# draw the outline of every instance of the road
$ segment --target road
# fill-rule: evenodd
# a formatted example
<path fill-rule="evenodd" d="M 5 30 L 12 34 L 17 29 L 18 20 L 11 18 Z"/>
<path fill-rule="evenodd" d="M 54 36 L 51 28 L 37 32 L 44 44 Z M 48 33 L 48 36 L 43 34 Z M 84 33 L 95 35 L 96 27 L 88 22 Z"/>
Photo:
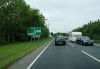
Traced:
<path fill-rule="evenodd" d="M 99 61 L 100 57 L 100 46 L 83 46 L 73 43 L 67 41 L 67 42 L 66 46 L 55 46 L 54 44 L 54 40 L 43 53 L 35 62 L 31 67 L 30 69 L 100 69 L 100 59 Z"/>

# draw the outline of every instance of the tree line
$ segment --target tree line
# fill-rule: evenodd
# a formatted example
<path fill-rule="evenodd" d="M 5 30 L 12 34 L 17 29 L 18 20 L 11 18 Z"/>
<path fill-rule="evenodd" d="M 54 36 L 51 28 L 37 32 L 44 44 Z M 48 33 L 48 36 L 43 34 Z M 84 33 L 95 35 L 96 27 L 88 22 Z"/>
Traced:
<path fill-rule="evenodd" d="M 100 40 L 100 20 L 95 20 L 97 21 L 91 21 L 87 24 L 86 24 L 81 27 L 79 27 L 73 30 L 74 31 L 78 31 L 83 33 L 81 34 L 88 36 L 93 39 Z"/>
<path fill-rule="evenodd" d="M 42 13 L 37 9 L 30 8 L 30 6 L 26 4 L 27 3 L 23 0 L 0 0 L 0 43 L 5 43 L 15 41 L 24 40 L 28 40 L 27 33 L 27 27 L 41 27 L 42 29 L 42 38 L 48 37 L 49 33 L 49 29 L 47 27 L 45 23 L 46 20 Z"/>

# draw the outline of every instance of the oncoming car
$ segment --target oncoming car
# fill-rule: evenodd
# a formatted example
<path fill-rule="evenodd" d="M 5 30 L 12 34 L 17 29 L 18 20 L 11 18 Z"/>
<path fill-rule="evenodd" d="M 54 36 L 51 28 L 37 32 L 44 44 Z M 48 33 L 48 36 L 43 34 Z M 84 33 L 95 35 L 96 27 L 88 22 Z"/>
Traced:
<path fill-rule="evenodd" d="M 57 36 L 55 39 L 55 45 L 66 45 L 66 41 L 64 37 L 62 36 Z"/>

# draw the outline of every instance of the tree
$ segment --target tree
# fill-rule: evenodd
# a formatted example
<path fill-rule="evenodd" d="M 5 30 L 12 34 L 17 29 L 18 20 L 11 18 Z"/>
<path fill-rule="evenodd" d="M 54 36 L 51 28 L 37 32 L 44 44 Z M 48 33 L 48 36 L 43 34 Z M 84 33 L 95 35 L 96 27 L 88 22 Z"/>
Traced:
<path fill-rule="evenodd" d="M 98 20 L 96 21 L 91 21 L 87 24 L 86 24 L 81 27 L 75 29 L 72 31 L 78 31 L 84 33 L 82 34 L 90 37 L 94 39 L 100 39 L 100 21 Z"/>
<path fill-rule="evenodd" d="M 27 40 L 27 32 L 26 34 L 27 30 L 27 27 L 31 27 L 29 26 L 36 27 L 41 27 L 42 29 L 43 34 L 42 35 L 43 37 L 47 37 L 49 35 L 49 31 L 47 27 L 45 25 L 45 17 L 41 14 L 39 10 L 37 9 L 30 8 L 30 6 L 26 4 L 24 0 L 1 0 L 0 3 L 0 29 L 1 27 L 0 32 L 0 38 L 1 38 L 0 40 L 6 42 L 4 43 L 8 42 L 20 40 Z"/>

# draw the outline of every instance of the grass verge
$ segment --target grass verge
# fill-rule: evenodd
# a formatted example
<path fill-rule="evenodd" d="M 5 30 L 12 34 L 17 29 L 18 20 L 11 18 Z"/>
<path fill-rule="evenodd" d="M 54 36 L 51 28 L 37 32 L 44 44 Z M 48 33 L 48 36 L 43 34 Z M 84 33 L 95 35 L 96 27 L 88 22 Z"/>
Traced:
<path fill-rule="evenodd" d="M 95 43 L 100 43 L 100 40 L 95 40 L 94 39 Z"/>
<path fill-rule="evenodd" d="M 19 42 L 5 45 L 0 46 L 0 69 L 5 69 L 5 68 L 13 63 L 27 54 L 33 51 L 41 46 L 43 46 L 43 44 L 44 44 L 48 41 L 52 39 L 50 38 L 46 38 L 44 39 L 40 39 L 39 41 L 35 41 L 29 42 L 31 41 L 23 42 Z"/>

